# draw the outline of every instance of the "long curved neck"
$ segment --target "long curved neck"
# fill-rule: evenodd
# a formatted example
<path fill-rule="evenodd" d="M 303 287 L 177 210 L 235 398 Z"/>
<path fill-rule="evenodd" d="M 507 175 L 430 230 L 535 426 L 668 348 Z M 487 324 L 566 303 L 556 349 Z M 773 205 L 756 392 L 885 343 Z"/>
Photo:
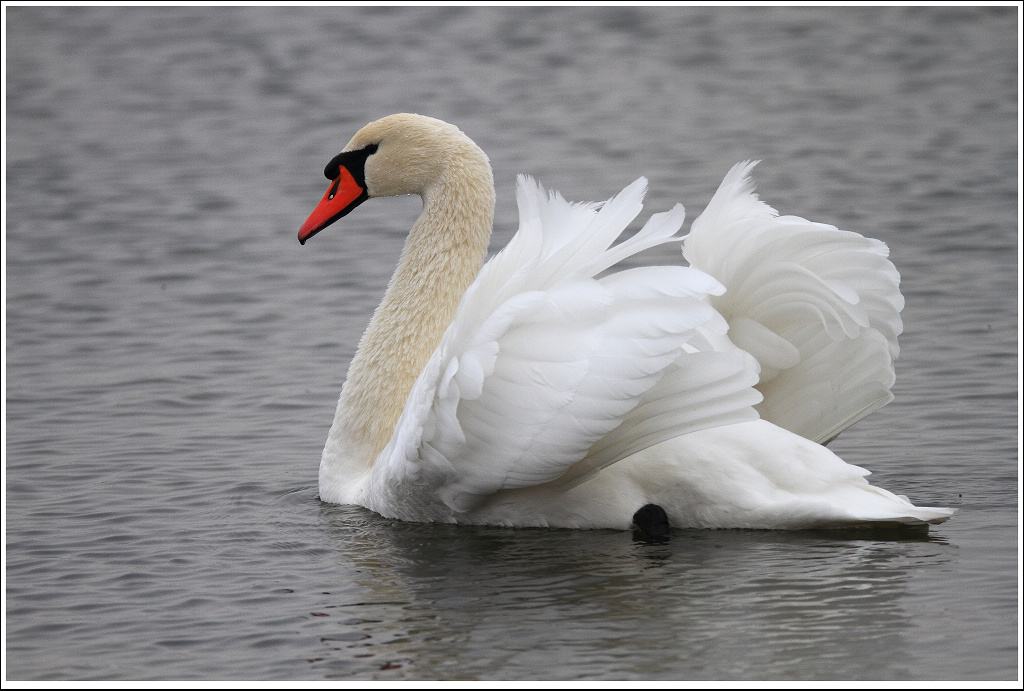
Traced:
<path fill-rule="evenodd" d="M 490 165 L 478 149 L 448 165 L 442 177 L 423 193 L 424 209 L 412 228 L 384 297 L 361 339 L 347 374 L 328 443 L 329 448 L 332 440 L 348 448 L 340 452 L 352 463 L 371 464 L 390 439 L 412 386 L 449 325 L 462 295 L 477 275 L 487 249 L 493 221 L 494 189 Z"/>

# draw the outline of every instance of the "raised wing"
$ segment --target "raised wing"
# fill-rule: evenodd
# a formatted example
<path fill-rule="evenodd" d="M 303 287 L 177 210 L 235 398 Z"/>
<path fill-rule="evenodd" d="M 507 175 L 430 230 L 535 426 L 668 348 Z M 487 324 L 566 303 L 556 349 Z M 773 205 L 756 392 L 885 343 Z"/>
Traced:
<path fill-rule="evenodd" d="M 793 216 L 782 216 L 758 198 L 749 175 L 756 162 L 742 162 L 731 169 L 684 242 L 684 254 L 690 265 L 714 276 L 726 286 L 727 293 L 712 298 L 712 304 L 729 321 L 731 341 L 758 359 L 761 370 L 759 389 L 765 396 L 758 409 L 763 418 L 817 442 L 826 442 L 857 421 L 890 401 L 902 322 L 899 314 L 905 303 L 899 288 L 899 274 L 888 258 L 888 247 L 878 240 Z"/>
<path fill-rule="evenodd" d="M 727 325 L 706 300 L 708 294 L 722 294 L 722 286 L 707 274 L 683 266 L 638 268 L 595 278 L 624 258 L 658 244 L 675 241 L 685 215 L 681 205 L 651 217 L 641 230 L 614 246 L 616 239 L 641 210 L 646 181 L 640 178 L 602 206 L 571 204 L 522 176 L 517 189 L 521 228 L 506 248 L 486 265 L 464 297 L 444 338 L 415 384 L 391 441 L 378 458 L 371 479 L 377 492 L 400 492 L 408 501 L 441 501 L 453 511 L 468 511 L 494 492 L 546 483 L 564 477 L 576 482 L 641 448 L 684 431 L 738 419 L 750 419 L 756 368 L 743 353 L 698 352 L 703 338 L 697 330 L 724 333 Z M 632 424 L 630 415 L 646 404 L 657 420 L 646 427 Z M 673 398 L 688 391 L 702 407 L 685 406 Z"/>

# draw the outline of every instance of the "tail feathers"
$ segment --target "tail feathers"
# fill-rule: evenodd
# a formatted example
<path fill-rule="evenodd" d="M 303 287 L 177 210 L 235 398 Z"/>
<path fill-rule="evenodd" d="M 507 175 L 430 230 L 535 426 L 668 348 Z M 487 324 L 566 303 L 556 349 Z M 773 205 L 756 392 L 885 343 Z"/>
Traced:
<path fill-rule="evenodd" d="M 837 524 L 849 526 L 887 524 L 919 525 L 924 524 L 936 525 L 944 522 L 957 512 L 954 508 L 916 506 L 905 496 L 895 494 L 883 488 L 868 484 L 866 480 L 858 486 L 850 487 L 848 491 L 855 495 L 842 503 L 843 510 L 848 516 L 836 515 Z"/>
<path fill-rule="evenodd" d="M 684 479 L 669 490 L 654 489 L 650 499 L 665 508 L 676 526 L 789 529 L 847 528 L 937 524 L 955 514 L 954 509 L 913 505 L 908 498 L 868 483 L 868 470 L 845 462 L 829 449 L 763 420 L 701 430 L 675 439 L 657 448 Z"/>

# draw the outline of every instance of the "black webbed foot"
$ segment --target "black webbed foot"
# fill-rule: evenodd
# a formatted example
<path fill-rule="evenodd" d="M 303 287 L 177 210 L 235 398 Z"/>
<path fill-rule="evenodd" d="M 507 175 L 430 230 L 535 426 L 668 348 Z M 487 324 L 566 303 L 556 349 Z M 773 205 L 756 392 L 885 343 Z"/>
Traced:
<path fill-rule="evenodd" d="M 634 513 L 632 520 L 635 538 L 646 541 L 662 542 L 667 541 L 670 535 L 671 528 L 667 514 L 660 506 L 653 504 L 647 504 Z"/>

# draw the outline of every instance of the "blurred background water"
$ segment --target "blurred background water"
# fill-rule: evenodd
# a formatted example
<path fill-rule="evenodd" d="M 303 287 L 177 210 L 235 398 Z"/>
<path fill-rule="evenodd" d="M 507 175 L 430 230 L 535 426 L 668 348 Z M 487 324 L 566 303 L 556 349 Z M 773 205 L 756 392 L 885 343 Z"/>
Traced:
<path fill-rule="evenodd" d="M 1017 44 L 1015 8 L 465 8 L 9 8 L 7 12 L 6 635 L 8 676 L 15 679 L 368 678 L 1013 679 L 1018 660 L 1017 197 Z M 678 531 L 667 544 L 647 545 L 624 533 L 482 529 L 399 524 L 357 508 L 323 505 L 317 500 L 317 463 L 347 364 L 419 208 L 415 199 L 377 200 L 300 248 L 294 232 L 323 192 L 322 166 L 364 122 L 398 110 L 426 113 L 460 124 L 492 157 L 499 196 L 493 250 L 514 230 L 513 174 L 528 171 L 573 199 L 604 199 L 641 173 L 650 177 L 649 211 L 684 201 L 695 218 L 732 162 L 757 157 L 761 195 L 779 209 L 878 237 L 890 245 L 907 300 L 895 402 L 841 436 L 832 447 L 847 461 L 873 469 L 877 483 L 923 504 L 959 506 L 960 514 L 925 537 L 723 531 Z M 677 261 L 670 247 L 651 260 Z"/>

